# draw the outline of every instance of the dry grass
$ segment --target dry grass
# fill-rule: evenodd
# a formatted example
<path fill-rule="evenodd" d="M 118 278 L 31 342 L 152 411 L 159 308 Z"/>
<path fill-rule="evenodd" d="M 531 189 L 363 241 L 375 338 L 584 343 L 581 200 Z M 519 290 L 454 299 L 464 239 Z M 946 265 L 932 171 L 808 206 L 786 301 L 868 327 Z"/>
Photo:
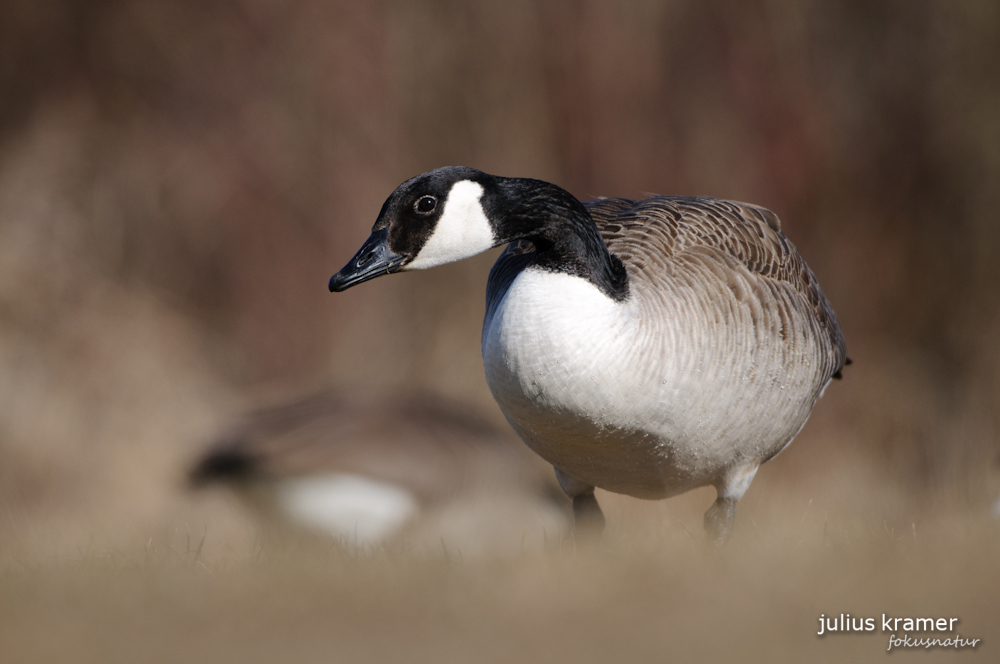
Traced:
<path fill-rule="evenodd" d="M 874 633 L 816 636 L 819 615 L 959 617 L 958 633 L 983 640 L 974 653 L 936 650 L 920 655 L 925 662 L 965 657 L 990 658 L 998 637 L 1000 529 L 990 519 L 941 510 L 906 524 L 878 523 L 877 512 L 836 509 L 836 497 L 775 489 L 744 506 L 739 538 L 721 550 L 703 543 L 698 522 L 708 494 L 696 493 L 668 503 L 641 503 L 604 496 L 612 526 L 601 544 L 584 547 L 565 540 L 544 554 L 492 562 L 412 556 L 401 550 L 354 552 L 332 545 L 268 551 L 253 543 L 205 557 L 198 544 L 179 534 L 120 550 L 82 549 L 74 556 L 43 562 L 0 556 L 0 660 L 12 662 L 304 661 L 729 661 L 733 660 L 807 662 L 876 661 L 884 657 L 889 634 Z"/>

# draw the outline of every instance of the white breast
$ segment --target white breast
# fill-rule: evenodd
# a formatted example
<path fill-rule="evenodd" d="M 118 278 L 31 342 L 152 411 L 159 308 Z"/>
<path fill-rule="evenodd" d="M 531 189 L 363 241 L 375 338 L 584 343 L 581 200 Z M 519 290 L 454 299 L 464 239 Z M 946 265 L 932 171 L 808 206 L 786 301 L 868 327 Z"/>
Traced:
<path fill-rule="evenodd" d="M 497 399 L 504 404 L 524 398 L 537 407 L 591 415 L 599 422 L 619 424 L 629 409 L 629 396 L 615 389 L 614 366 L 621 361 L 620 350 L 636 333 L 635 313 L 626 305 L 613 301 L 584 279 L 529 267 L 514 281 L 485 331 L 483 353 L 487 377 Z"/>
<path fill-rule="evenodd" d="M 500 407 L 523 440 L 546 460 L 577 478 L 621 493 L 662 495 L 659 466 L 665 459 L 661 437 L 658 373 L 663 367 L 651 368 L 645 358 L 638 308 L 628 301 L 620 303 L 610 299 L 586 279 L 529 267 L 517 276 L 491 318 L 485 321 L 483 355 L 487 381 Z"/>
<path fill-rule="evenodd" d="M 730 321 L 703 305 L 712 299 L 687 293 L 684 286 L 676 285 L 675 297 L 664 297 L 664 291 L 645 291 L 638 279 L 628 300 L 616 303 L 585 279 L 528 267 L 515 278 L 502 301 L 484 322 L 483 355 L 487 381 L 500 407 L 523 440 L 546 460 L 578 479 L 616 492 L 645 497 L 665 497 L 709 482 L 741 455 L 764 458 L 786 443 L 801 426 L 812 404 L 807 398 L 795 400 L 768 376 L 787 361 L 755 343 L 750 313 L 729 312 Z"/>

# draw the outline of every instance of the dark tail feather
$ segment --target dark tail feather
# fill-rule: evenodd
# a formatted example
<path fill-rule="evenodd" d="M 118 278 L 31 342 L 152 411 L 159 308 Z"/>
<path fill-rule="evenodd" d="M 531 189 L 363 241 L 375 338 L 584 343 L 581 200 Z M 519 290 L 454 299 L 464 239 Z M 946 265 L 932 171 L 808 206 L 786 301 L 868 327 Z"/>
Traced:
<path fill-rule="evenodd" d="M 841 369 L 838 369 L 832 376 L 833 379 L 837 379 L 839 380 L 843 378 Z M 846 357 L 843 366 L 847 366 L 853 364 L 852 360 L 848 357 Z"/>

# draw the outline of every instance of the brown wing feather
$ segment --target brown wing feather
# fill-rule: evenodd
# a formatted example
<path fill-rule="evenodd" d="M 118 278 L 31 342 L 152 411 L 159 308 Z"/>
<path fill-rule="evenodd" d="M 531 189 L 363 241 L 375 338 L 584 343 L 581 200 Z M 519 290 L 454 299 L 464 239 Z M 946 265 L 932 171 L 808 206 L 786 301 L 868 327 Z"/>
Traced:
<path fill-rule="evenodd" d="M 837 377 L 846 360 L 845 342 L 838 322 L 815 277 L 795 247 L 781 232 L 779 219 L 773 212 L 750 204 L 709 198 L 659 196 L 639 201 L 624 199 L 599 199 L 585 203 L 611 252 L 624 262 L 630 271 L 652 276 L 656 273 L 671 272 L 683 255 L 713 250 L 736 261 L 758 276 L 785 285 L 798 294 L 827 334 L 830 342 L 829 375 Z"/>

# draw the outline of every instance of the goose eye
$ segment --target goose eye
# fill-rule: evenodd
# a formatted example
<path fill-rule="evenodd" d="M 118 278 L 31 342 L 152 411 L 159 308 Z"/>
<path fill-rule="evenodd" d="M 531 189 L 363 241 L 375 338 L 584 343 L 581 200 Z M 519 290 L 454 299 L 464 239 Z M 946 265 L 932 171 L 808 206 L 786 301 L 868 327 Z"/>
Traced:
<path fill-rule="evenodd" d="M 437 200 L 432 196 L 422 196 L 415 204 L 415 210 L 421 214 L 427 214 L 433 211 L 436 207 Z"/>

